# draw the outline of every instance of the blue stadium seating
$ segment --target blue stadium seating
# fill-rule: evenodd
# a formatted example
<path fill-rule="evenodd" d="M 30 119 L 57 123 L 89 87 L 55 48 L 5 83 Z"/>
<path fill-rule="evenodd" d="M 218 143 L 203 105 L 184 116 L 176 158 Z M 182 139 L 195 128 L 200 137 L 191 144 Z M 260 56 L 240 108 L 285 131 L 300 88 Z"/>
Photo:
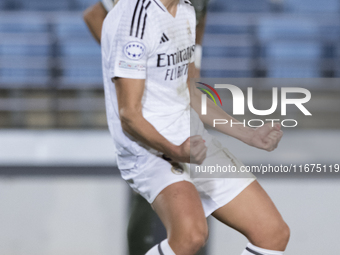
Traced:
<path fill-rule="evenodd" d="M 61 40 L 72 38 L 76 38 L 85 39 L 89 41 L 93 41 L 93 39 L 85 23 L 82 18 L 81 13 L 72 13 L 70 14 L 63 14 L 57 15 L 55 19 L 54 20 L 55 32 L 59 40 L 63 41 Z"/>
<path fill-rule="evenodd" d="M 318 63 L 314 62 L 302 61 L 289 61 L 285 62 L 281 61 L 280 62 L 268 61 L 267 76 L 267 77 L 282 78 L 309 78 L 320 77 L 320 69 Z"/>
<path fill-rule="evenodd" d="M 321 0 L 323 1 L 317 0 L 285 0 L 284 3 L 284 7 L 285 11 L 291 12 L 304 13 L 339 13 L 340 8 L 339 1 L 340 0 Z"/>
<path fill-rule="evenodd" d="M 55 11 L 66 10 L 70 9 L 70 4 L 73 2 L 69 0 L 56 0 L 58 1 L 50 0 L 30 0 L 28 1 L 22 1 L 21 3 L 22 9 L 28 10 L 41 11 Z"/>
<path fill-rule="evenodd" d="M 89 6 L 99 1 L 97 0 L 0 0 L 0 10 L 18 10 L 41 11 L 59 11 L 80 10 L 85 10 Z"/>
<path fill-rule="evenodd" d="M 270 2 L 267 0 L 220 0 L 218 1 L 212 1 L 209 7 L 209 10 L 215 12 L 266 12 L 270 10 Z"/>
<path fill-rule="evenodd" d="M 48 27 L 45 19 L 41 16 L 35 16 L 31 14 L 9 15 L 6 14 L 0 17 L 0 71 L 1 75 L 0 82 L 0 87 L 43 87 L 47 86 L 50 76 L 51 37 L 48 31 Z"/>
<path fill-rule="evenodd" d="M 249 46 L 247 47 L 240 47 L 236 46 L 222 47 L 209 47 L 205 46 L 203 49 L 203 57 L 251 57 L 253 48 Z"/>
<path fill-rule="evenodd" d="M 211 2 L 210 9 L 218 12 L 208 14 L 203 50 L 202 77 L 251 77 L 254 73 L 254 66 L 253 61 L 256 56 L 261 57 L 262 66 L 270 77 L 314 77 L 320 75 L 320 60 L 324 57 L 334 58 L 334 52 L 336 47 L 331 44 L 339 39 L 340 32 L 338 24 L 330 22 L 321 28 L 313 16 L 305 17 L 293 13 L 313 13 L 317 12 L 330 13 L 335 13 L 339 11 L 339 0 L 327 0 L 323 1 L 315 0 L 284 0 L 284 10 L 291 13 L 283 15 L 253 14 L 257 12 L 269 12 L 271 3 L 267 0 L 216 0 Z M 61 88 L 86 86 L 91 87 L 102 86 L 101 60 L 100 47 L 93 39 L 82 19 L 81 12 L 67 12 L 71 10 L 83 10 L 98 0 L 61 0 L 57 1 L 47 0 L 0 0 L 0 9 L 37 11 L 41 10 L 56 11 L 46 16 L 46 12 L 2 12 L 0 16 L 0 69 L 1 79 L 0 84 L 20 84 L 26 83 L 44 86 L 50 79 L 53 72 L 54 62 L 60 70 Z M 255 49 L 254 34 L 261 49 L 257 56 Z M 248 15 L 239 15 L 239 12 L 252 12 Z M 15 70 L 15 63 L 18 63 Z"/>
<path fill-rule="evenodd" d="M 60 89 L 71 88 L 77 88 L 81 89 L 90 88 L 103 88 L 102 81 L 102 75 L 101 60 L 100 55 L 97 57 L 89 57 L 67 58 L 63 58 L 61 63 L 63 70 L 61 79 L 61 83 L 59 87 Z"/>
<path fill-rule="evenodd" d="M 315 77 L 320 76 L 320 71 L 318 68 L 321 59 L 323 55 L 323 46 L 320 37 L 320 30 L 318 26 L 313 20 L 294 16 L 282 18 L 280 17 L 265 17 L 259 20 L 257 32 L 258 41 L 261 46 L 261 51 L 259 55 L 263 58 L 263 64 L 262 68 L 266 69 L 268 77 Z"/>
<path fill-rule="evenodd" d="M 291 16 L 279 17 L 271 16 L 269 17 L 264 17 L 259 19 L 257 27 L 257 33 L 258 39 L 262 42 L 269 40 L 282 39 L 295 39 L 302 38 L 306 39 L 313 38 L 319 36 L 319 28 L 316 21 L 309 18 L 303 18 L 296 16 Z"/>
<path fill-rule="evenodd" d="M 98 87 L 102 88 L 101 54 L 100 47 L 92 37 L 81 16 L 72 14 L 72 16 L 68 15 L 59 16 L 55 21 L 55 29 L 59 44 L 59 55 L 61 66 L 62 74 L 60 88 L 75 87 Z"/>
<path fill-rule="evenodd" d="M 322 48 L 319 42 L 309 42 L 279 41 L 275 41 L 267 44 L 266 54 L 266 58 L 279 60 L 282 59 L 292 59 L 317 60 L 322 57 Z"/>
<path fill-rule="evenodd" d="M 1 57 L 0 62 L 0 88 L 39 88 L 46 87 L 48 83 L 50 78 L 49 67 L 49 59 L 46 57 L 28 57 L 18 56 L 14 57 L 13 56 L 9 57 Z"/>
<path fill-rule="evenodd" d="M 223 34 L 216 34 L 206 33 L 204 37 L 203 44 L 203 57 L 240 57 L 251 58 L 253 54 L 253 44 L 251 39 L 252 37 L 246 34 L 244 35 L 235 34 L 233 35 L 227 34 L 221 35 Z"/>
<path fill-rule="evenodd" d="M 321 75 L 319 68 L 320 61 L 322 54 L 322 48 L 320 43 L 316 42 L 274 42 L 271 44 L 267 45 L 266 54 L 266 58 L 267 77 L 298 77 L 302 78 L 309 77 L 317 77 Z"/>
<path fill-rule="evenodd" d="M 0 33 L 45 33 L 49 32 L 48 24 L 45 15 L 38 15 L 30 13 L 3 13 L 0 17 Z"/>
<path fill-rule="evenodd" d="M 74 0 L 74 4 L 78 10 L 84 10 L 88 7 L 98 2 L 98 0 Z"/>
<path fill-rule="evenodd" d="M 203 43 L 203 56 L 201 72 L 201 77 L 251 77 L 253 72 L 251 63 L 252 61 L 254 46 L 251 37 L 252 29 L 251 25 L 247 19 L 246 20 L 236 14 L 219 13 L 215 13 L 212 15 L 208 16 L 206 28 Z"/>
<path fill-rule="evenodd" d="M 201 73 L 202 77 L 212 77 L 210 78 L 217 77 L 252 77 L 252 63 L 251 59 L 243 58 L 214 58 L 210 57 L 206 58 L 202 61 L 202 66 Z"/>
<path fill-rule="evenodd" d="M 0 10 L 18 10 L 22 7 L 21 4 L 21 0 L 1 0 L 0 3 Z"/>

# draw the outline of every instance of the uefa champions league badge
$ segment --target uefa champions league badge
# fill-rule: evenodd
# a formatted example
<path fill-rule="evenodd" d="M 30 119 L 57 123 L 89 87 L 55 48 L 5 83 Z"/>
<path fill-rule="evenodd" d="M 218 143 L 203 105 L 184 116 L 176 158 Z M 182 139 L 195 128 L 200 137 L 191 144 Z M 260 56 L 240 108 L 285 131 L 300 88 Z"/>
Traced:
<path fill-rule="evenodd" d="M 133 60 L 137 60 L 142 58 L 145 52 L 145 47 L 142 43 L 138 42 L 128 42 L 124 47 L 124 53 L 129 59 Z"/>

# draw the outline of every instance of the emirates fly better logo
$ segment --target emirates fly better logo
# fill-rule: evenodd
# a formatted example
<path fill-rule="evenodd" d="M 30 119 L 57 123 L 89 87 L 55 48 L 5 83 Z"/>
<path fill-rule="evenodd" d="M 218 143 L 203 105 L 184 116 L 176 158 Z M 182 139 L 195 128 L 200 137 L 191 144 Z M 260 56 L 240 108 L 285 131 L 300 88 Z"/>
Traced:
<path fill-rule="evenodd" d="M 235 85 L 227 84 L 217 84 L 213 87 L 205 83 L 197 82 L 197 83 L 206 87 L 207 88 L 196 87 L 204 92 L 201 97 L 201 115 L 207 115 L 207 95 L 211 98 L 215 105 L 218 105 L 213 94 L 216 95 L 222 107 L 222 101 L 215 88 L 222 89 L 227 89 L 231 92 L 233 100 L 233 115 L 245 115 L 245 97 L 243 91 Z M 304 88 L 294 87 L 281 87 L 281 116 L 287 116 L 287 104 L 295 105 L 304 115 L 308 116 L 312 115 L 303 104 L 307 103 L 311 99 L 311 95 L 310 91 Z M 244 120 L 241 122 L 235 122 L 234 120 L 220 119 L 213 119 L 213 126 L 229 124 L 230 126 L 242 124 L 243 126 L 247 125 L 254 128 L 263 126 L 267 122 L 271 122 L 273 126 L 275 122 L 281 122 L 282 127 L 296 127 L 298 124 L 297 120 L 293 119 L 264 119 L 266 120 L 258 119 Z M 254 114 L 260 116 L 266 116 L 275 112 L 278 105 L 278 88 L 276 87 L 272 88 L 272 106 L 266 110 L 259 110 L 254 107 L 253 100 L 253 88 L 249 87 L 247 89 L 247 103 L 249 111 Z M 290 93 L 295 93 L 303 94 L 304 98 L 299 98 L 291 99 L 286 96 Z M 258 125 L 254 125 L 254 123 L 259 123 Z M 208 89 L 209 89 L 213 92 L 211 93 Z"/>

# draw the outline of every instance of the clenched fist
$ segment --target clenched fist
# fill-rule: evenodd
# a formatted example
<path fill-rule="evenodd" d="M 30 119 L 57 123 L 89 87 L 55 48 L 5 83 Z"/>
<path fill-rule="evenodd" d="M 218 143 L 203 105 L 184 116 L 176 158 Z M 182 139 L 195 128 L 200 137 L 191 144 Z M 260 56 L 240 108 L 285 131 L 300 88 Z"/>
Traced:
<path fill-rule="evenodd" d="M 177 152 L 173 155 L 171 157 L 173 161 L 180 162 L 190 163 L 201 164 L 204 160 L 206 156 L 207 148 L 205 145 L 205 142 L 200 135 L 196 135 L 186 139 L 178 148 Z"/>
<path fill-rule="evenodd" d="M 281 130 L 281 126 L 279 123 L 275 123 L 273 127 L 272 127 L 271 123 L 268 123 L 263 126 L 254 130 L 249 140 L 248 144 L 257 148 L 269 151 L 273 151 L 278 145 L 283 135 L 283 133 Z"/>

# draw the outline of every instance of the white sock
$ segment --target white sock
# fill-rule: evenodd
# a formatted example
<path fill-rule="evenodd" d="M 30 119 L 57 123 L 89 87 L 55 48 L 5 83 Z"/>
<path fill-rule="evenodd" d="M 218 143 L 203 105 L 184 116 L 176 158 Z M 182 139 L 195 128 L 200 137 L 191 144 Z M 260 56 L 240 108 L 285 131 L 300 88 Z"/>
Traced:
<path fill-rule="evenodd" d="M 283 251 L 277 251 L 269 250 L 261 248 L 258 247 L 250 243 L 249 242 L 246 248 L 241 255 L 283 255 Z"/>
<path fill-rule="evenodd" d="M 145 255 L 176 255 L 173 251 L 169 245 L 168 240 L 166 239 L 161 242 L 161 243 L 156 245 L 148 251 Z"/>

